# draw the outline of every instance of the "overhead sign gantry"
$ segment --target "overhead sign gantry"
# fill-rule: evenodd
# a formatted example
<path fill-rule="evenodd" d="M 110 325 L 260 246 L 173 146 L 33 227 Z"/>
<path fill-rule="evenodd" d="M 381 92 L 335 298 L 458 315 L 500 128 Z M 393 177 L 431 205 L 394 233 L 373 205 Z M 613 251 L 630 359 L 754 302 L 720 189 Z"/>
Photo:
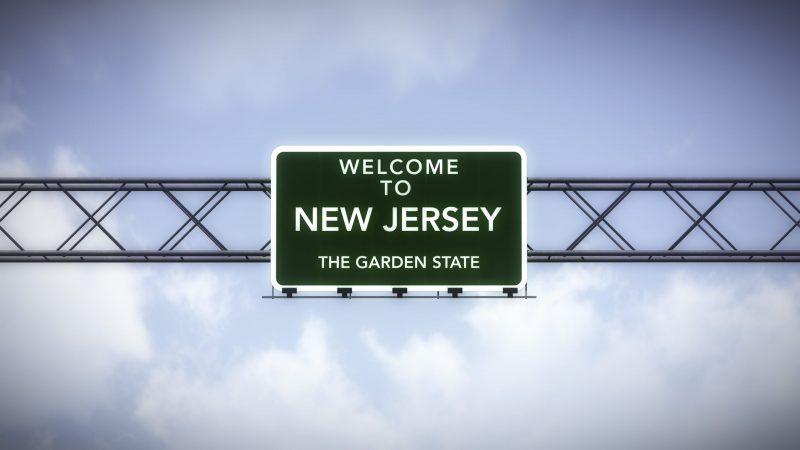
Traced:
<path fill-rule="evenodd" d="M 543 195 L 562 196 L 564 204 L 575 207 L 578 214 L 565 217 L 564 229 L 581 228 L 566 240 L 553 238 L 546 229 L 525 229 L 528 238 L 519 246 L 529 263 L 652 262 L 684 262 L 800 263 L 800 249 L 792 236 L 800 231 L 800 178 L 651 178 L 549 178 L 533 177 L 526 180 L 527 206 L 541 216 L 553 212 L 536 206 Z M 228 214 L 219 204 L 233 197 L 250 197 L 264 202 L 246 214 L 278 216 L 269 206 L 275 180 L 268 178 L 28 178 L 0 178 L 0 263 L 90 263 L 127 262 L 150 263 L 270 263 L 272 259 L 270 229 L 254 230 L 254 240 L 245 246 L 232 247 L 223 227 L 210 225 L 208 218 Z M 751 230 L 765 245 L 745 248 L 725 232 L 730 224 L 713 213 L 730 198 L 754 193 L 774 208 L 779 232 L 762 227 Z M 20 205 L 39 195 L 58 198 L 82 217 L 72 232 L 56 236 L 56 244 L 42 249 L 43 236 L 37 238 L 37 233 L 53 236 L 46 217 L 39 218 L 40 223 L 27 227 L 26 240 L 9 223 Z M 131 215 L 117 216 L 118 229 L 108 228 L 106 219 L 133 197 L 140 201 L 138 215 L 145 217 L 152 213 L 149 206 L 170 207 L 182 218 L 177 227 L 162 234 L 163 230 L 140 229 L 139 233 L 159 233 L 146 240 L 157 244 L 135 249 L 119 233 Z M 639 214 L 617 216 L 612 213 L 631 198 L 632 192 L 640 196 L 639 202 L 668 201 L 684 222 L 664 223 L 664 233 L 673 233 L 664 246 L 649 246 L 621 233 L 643 227 Z M 296 183 L 306 189 L 330 191 L 335 188 L 301 173 Z M 478 177 L 463 180 L 466 188 L 479 192 L 496 180 Z M 84 192 L 106 193 L 101 204 L 90 209 L 80 196 Z M 208 246 L 202 249 L 186 250 L 187 237 L 199 234 Z M 596 234 L 605 235 L 605 248 L 586 249 L 587 238 Z M 590 194 L 598 191 L 610 193 L 614 199 L 604 207 L 595 203 Z M 693 192 L 704 192 L 715 197 L 707 206 L 701 206 L 690 197 Z M 190 193 L 206 195 L 199 207 L 190 207 L 184 196 Z M 373 179 L 370 195 L 382 195 L 383 184 Z M 703 238 L 698 245 L 686 246 L 687 237 L 698 234 Z M 111 249 L 87 238 L 97 234 L 103 235 Z M 412 188 L 424 189 L 418 181 L 411 180 Z M 490 203 L 475 203 L 490 208 Z"/>

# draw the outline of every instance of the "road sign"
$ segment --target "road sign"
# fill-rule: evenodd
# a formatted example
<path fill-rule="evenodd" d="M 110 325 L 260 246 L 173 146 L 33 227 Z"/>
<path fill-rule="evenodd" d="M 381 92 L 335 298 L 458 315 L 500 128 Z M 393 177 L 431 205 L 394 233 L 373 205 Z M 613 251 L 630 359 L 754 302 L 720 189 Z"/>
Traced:
<path fill-rule="evenodd" d="M 385 290 L 400 287 L 416 290 L 443 290 L 452 286 L 469 290 L 520 287 L 526 282 L 526 156 L 520 147 L 502 146 L 281 146 L 272 153 L 272 201 L 271 205 L 272 277 L 275 286 L 311 290 L 332 290 L 342 287 L 358 290 Z"/>

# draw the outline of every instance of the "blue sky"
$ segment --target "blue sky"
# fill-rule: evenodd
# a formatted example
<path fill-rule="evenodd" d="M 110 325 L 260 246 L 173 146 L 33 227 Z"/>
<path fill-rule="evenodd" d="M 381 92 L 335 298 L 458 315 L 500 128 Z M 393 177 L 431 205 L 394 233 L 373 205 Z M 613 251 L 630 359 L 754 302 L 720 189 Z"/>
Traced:
<path fill-rule="evenodd" d="M 186 448 L 231 446 L 250 448 L 486 448 L 684 447 L 707 448 L 797 447 L 800 405 L 800 280 L 795 267 L 770 265 L 529 266 L 535 301 L 268 301 L 268 268 L 260 265 L 153 266 L 24 266 L 0 266 L 0 360 L 0 445 L 15 448 Z M 304 2 L 81 4 L 0 5 L 0 173 L 20 175 L 177 176 L 268 176 L 270 149 L 282 144 L 512 144 L 527 149 L 530 176 L 797 176 L 800 165 L 800 26 L 800 12 L 789 2 L 629 2 L 555 1 Z M 746 248 L 776 239 L 790 224 L 767 200 L 744 195 L 715 213 L 715 223 Z M 42 194 L 2 223 L 35 248 L 59 239 L 80 223 L 80 214 L 56 198 Z M 149 236 L 168 236 L 182 218 L 166 204 L 131 199 L 108 219 L 127 244 L 145 247 Z M 264 198 L 228 204 L 207 219 L 233 245 L 261 244 L 268 231 Z M 616 212 L 620 224 L 639 215 L 644 226 L 620 230 L 642 246 L 657 246 L 681 230 L 682 213 L 668 203 L 638 202 Z M 554 246 L 566 244 L 583 226 L 564 198 L 529 203 L 537 217 L 528 233 Z M 199 234 L 185 243 L 189 249 L 208 245 Z M 686 245 L 705 245 L 702 234 Z M 800 230 L 786 244 L 798 246 Z"/>

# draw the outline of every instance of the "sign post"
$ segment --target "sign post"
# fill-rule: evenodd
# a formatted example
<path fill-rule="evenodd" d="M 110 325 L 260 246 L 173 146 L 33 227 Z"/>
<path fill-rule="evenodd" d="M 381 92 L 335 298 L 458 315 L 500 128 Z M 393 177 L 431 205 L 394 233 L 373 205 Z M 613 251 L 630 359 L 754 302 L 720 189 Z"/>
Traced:
<path fill-rule="evenodd" d="M 394 288 L 429 291 L 456 288 L 483 290 L 522 287 L 526 281 L 526 157 L 522 148 L 510 146 L 281 146 L 272 153 L 271 267 L 273 284 L 278 288 L 321 291 L 347 287 L 359 291 L 388 291 Z"/>

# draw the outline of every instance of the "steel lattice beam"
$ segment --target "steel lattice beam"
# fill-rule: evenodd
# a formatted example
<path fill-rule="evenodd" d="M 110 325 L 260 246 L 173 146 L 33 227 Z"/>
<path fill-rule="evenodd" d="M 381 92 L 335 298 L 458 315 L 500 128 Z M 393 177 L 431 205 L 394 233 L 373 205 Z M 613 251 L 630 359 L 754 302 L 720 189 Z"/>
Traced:
<path fill-rule="evenodd" d="M 592 221 L 564 250 L 544 250 L 528 246 L 528 262 L 800 262 L 800 248 L 779 249 L 780 245 L 796 228 L 800 229 L 800 210 L 785 192 L 800 191 L 800 178 L 553 178 L 528 178 L 528 194 L 540 192 L 561 192 Z M 654 195 L 663 194 L 685 215 L 691 220 L 691 225 L 678 235 L 673 243 L 666 249 L 637 249 L 607 221 L 608 215 L 624 201 L 631 192 L 650 192 Z M 743 250 L 738 248 L 709 219 L 709 215 L 727 198 L 735 192 L 760 192 L 790 220 L 790 227 L 769 249 Z M 597 228 L 617 247 L 607 250 L 594 251 L 578 250 L 578 245 Z M 677 248 L 695 229 L 700 230 L 715 247 L 705 250 L 681 250 Z M 601 213 L 581 194 L 600 191 L 618 193 L 616 198 Z M 718 194 L 715 200 L 704 210 L 698 209 L 683 193 L 694 191 L 712 192 Z"/>
<path fill-rule="evenodd" d="M 561 192 L 590 220 L 588 226 L 562 249 L 544 250 L 528 244 L 528 262 L 542 262 L 800 262 L 800 248 L 786 248 L 786 238 L 794 232 L 800 233 L 800 207 L 786 193 L 800 190 L 800 178 L 528 178 L 528 193 L 547 192 Z M 245 192 L 263 194 L 266 201 L 271 195 L 271 182 L 266 178 L 0 178 L 0 232 L 14 248 L 0 252 L 0 262 L 270 262 L 269 240 L 258 248 L 236 250 L 228 249 L 220 238 L 202 221 L 231 194 L 240 195 Z M 157 250 L 128 250 L 120 239 L 103 226 L 103 220 L 127 198 L 140 192 L 161 192 L 186 220 Z M 52 250 L 28 250 L 1 223 L 33 192 L 59 192 L 85 216 L 83 223 Z M 692 222 L 667 249 L 638 249 L 610 223 L 609 216 L 633 192 L 651 192 L 655 195 L 664 195 Z M 786 215 L 788 228 L 769 249 L 741 250 L 708 217 L 726 199 L 736 192 L 763 192 L 765 199 Z M 105 234 L 117 249 L 108 251 L 78 248 L 92 232 Z M 614 246 L 606 250 L 582 251 L 579 245 L 594 232 L 602 232 Z M 203 233 L 208 240 L 211 249 L 199 251 L 180 250 L 179 246 L 191 232 Z M 677 249 L 687 236 L 698 231 L 708 237 L 711 247 L 707 250 L 683 250 Z M 208 199 L 194 211 L 188 209 L 173 193 L 187 191 L 208 193 Z M 109 194 L 99 206 L 91 212 L 74 196 L 74 192 L 104 192 Z M 716 200 L 704 210 L 699 209 L 683 193 L 692 191 L 717 192 Z M 583 195 L 593 191 L 617 192 L 616 199 L 600 211 Z M 536 195 L 531 195 L 528 200 L 535 202 Z"/>
<path fill-rule="evenodd" d="M 263 262 L 270 262 L 269 241 L 257 249 L 229 250 L 215 234 L 203 224 L 203 220 L 232 193 L 263 193 L 267 201 L 271 195 L 270 179 L 257 178 L 53 178 L 0 178 L 0 196 L 6 195 L 0 202 L 0 229 L 15 246 L 16 250 L 0 251 L 0 262 Z M 2 221 L 33 192 L 62 192 L 87 218 L 55 250 L 27 250 L 6 230 L 2 228 Z M 129 250 L 110 232 L 102 225 L 102 221 L 129 196 L 141 192 L 151 192 L 162 193 L 187 220 L 157 249 L 149 250 Z M 77 249 L 78 245 L 95 229 L 100 229 L 118 249 L 109 251 Z M 214 249 L 198 251 L 179 250 L 178 246 L 196 229 L 203 233 L 213 245 Z M 77 192 L 103 192 L 110 194 L 93 212 L 88 211 L 72 193 Z M 191 211 L 175 196 L 174 192 L 202 192 L 210 194 L 208 198 L 197 210 Z M 11 205 L 4 211 L 5 204 Z"/>

